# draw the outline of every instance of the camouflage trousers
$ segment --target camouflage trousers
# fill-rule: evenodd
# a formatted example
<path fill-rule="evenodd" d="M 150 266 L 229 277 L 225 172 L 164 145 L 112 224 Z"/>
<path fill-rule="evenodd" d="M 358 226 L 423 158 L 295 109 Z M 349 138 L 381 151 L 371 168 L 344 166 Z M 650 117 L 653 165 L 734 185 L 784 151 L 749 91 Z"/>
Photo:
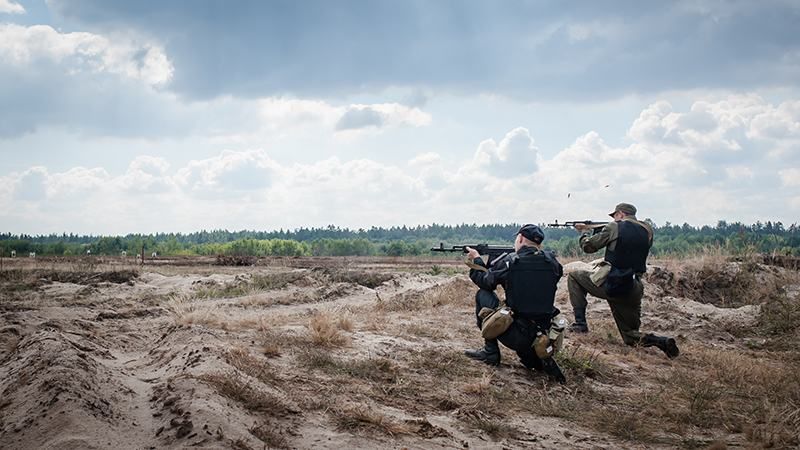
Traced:
<path fill-rule="evenodd" d="M 628 345 L 639 345 L 642 335 L 639 330 L 641 322 L 641 300 L 643 296 L 644 288 L 640 280 L 636 279 L 632 290 L 624 296 L 618 297 L 610 297 L 602 286 L 596 286 L 590 278 L 591 271 L 574 271 L 569 273 L 567 285 L 571 304 L 576 314 L 576 320 L 585 313 L 587 306 L 587 293 L 593 296 L 607 300 L 615 322 L 624 342 Z"/>

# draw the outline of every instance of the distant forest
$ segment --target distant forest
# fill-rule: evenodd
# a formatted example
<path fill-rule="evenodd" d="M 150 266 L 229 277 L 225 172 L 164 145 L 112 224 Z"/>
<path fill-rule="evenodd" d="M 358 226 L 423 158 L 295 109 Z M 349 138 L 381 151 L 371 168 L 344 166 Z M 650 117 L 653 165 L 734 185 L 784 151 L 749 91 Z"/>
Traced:
<path fill-rule="evenodd" d="M 502 224 L 480 225 L 473 224 L 451 225 L 432 224 L 412 227 L 371 228 L 354 230 L 332 226 L 273 231 L 236 231 L 218 230 L 187 233 L 130 234 L 123 236 L 92 236 L 70 234 L 32 235 L 0 233 L 0 256 L 7 257 L 14 251 L 19 256 L 27 256 L 31 251 L 41 255 L 119 255 L 125 252 L 131 256 L 140 252 L 143 246 L 148 256 L 154 252 L 161 255 L 333 256 L 366 256 L 370 255 L 397 256 L 430 255 L 430 246 L 484 243 L 510 245 L 520 224 Z M 756 223 L 752 225 L 719 221 L 716 226 L 695 227 L 688 224 L 657 226 L 647 219 L 655 228 L 655 241 L 651 253 L 656 256 L 693 254 L 713 249 L 732 254 L 753 253 L 771 253 L 800 256 L 800 235 L 797 223 L 787 227 L 779 222 Z M 577 241 L 577 233 L 572 229 L 547 227 L 543 226 L 546 235 L 545 246 L 564 256 L 576 256 L 581 254 Z"/>

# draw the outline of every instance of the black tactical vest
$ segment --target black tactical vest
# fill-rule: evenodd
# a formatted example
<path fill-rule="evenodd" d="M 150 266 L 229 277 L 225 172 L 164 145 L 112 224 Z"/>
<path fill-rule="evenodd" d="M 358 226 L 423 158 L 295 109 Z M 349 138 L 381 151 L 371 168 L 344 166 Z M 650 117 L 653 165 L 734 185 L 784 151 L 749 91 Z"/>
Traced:
<path fill-rule="evenodd" d="M 554 303 L 557 284 L 562 274 L 562 269 L 551 254 L 546 255 L 540 252 L 518 256 L 512 264 L 509 270 L 506 286 L 506 303 L 519 315 L 532 319 L 537 316 L 550 315 L 554 313 Z"/>
<path fill-rule="evenodd" d="M 646 260 L 649 252 L 650 244 L 650 239 L 647 229 L 643 226 L 631 221 L 625 220 L 617 222 L 619 231 L 614 252 L 607 248 L 604 259 L 617 269 L 631 269 L 637 273 L 644 273 L 646 270 Z"/>

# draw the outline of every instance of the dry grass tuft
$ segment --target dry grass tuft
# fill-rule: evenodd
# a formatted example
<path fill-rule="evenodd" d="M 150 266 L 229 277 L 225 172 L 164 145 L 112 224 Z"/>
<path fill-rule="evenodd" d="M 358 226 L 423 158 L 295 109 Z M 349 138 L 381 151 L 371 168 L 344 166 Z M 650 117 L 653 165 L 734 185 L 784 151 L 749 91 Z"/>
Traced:
<path fill-rule="evenodd" d="M 692 363 L 690 367 L 683 366 L 675 370 L 672 376 L 662 380 L 675 404 L 672 418 L 682 424 L 688 425 L 746 431 L 749 439 L 754 443 L 769 446 L 788 446 L 800 444 L 800 379 L 800 366 L 796 362 L 782 365 L 758 357 L 742 358 L 742 352 L 699 348 L 693 350 L 690 358 Z"/>
<path fill-rule="evenodd" d="M 506 438 L 515 438 L 520 434 L 519 430 L 503 421 L 502 418 L 497 418 L 493 416 L 477 410 L 471 410 L 469 411 L 462 411 L 460 414 L 465 421 L 473 427 L 481 430 L 493 438 L 497 439 Z"/>
<path fill-rule="evenodd" d="M 318 271 L 327 276 L 331 281 L 336 282 L 351 283 L 360 285 L 368 288 L 373 289 L 381 285 L 385 282 L 394 279 L 394 274 L 371 271 L 352 270 L 342 269 L 323 268 Z"/>
<path fill-rule="evenodd" d="M 262 319 L 259 323 L 257 334 L 258 341 L 261 347 L 261 351 L 263 355 L 273 358 L 281 355 L 280 347 L 280 343 L 284 341 L 283 337 L 277 332 L 273 326 Z"/>
<path fill-rule="evenodd" d="M 195 297 L 185 294 L 175 294 L 170 297 L 166 306 L 173 317 L 175 324 L 180 325 L 189 325 L 198 324 L 210 326 L 216 328 L 222 328 L 224 321 L 220 320 L 221 315 L 219 310 L 219 306 L 214 304 L 208 305 L 193 301 Z"/>
<path fill-rule="evenodd" d="M 611 372 L 610 368 L 599 359 L 599 352 L 586 350 L 579 345 L 572 348 L 565 348 L 555 355 L 558 364 L 569 380 L 581 380 L 585 378 L 598 379 L 608 379 Z"/>
<path fill-rule="evenodd" d="M 318 369 L 333 376 L 346 376 L 384 384 L 391 384 L 397 381 L 399 371 L 395 364 L 389 359 L 377 357 L 362 359 L 344 359 L 332 357 L 329 352 L 316 349 L 311 349 L 298 355 L 298 360 L 300 364 L 311 369 Z"/>
<path fill-rule="evenodd" d="M 231 318 L 229 313 L 226 313 L 220 304 L 198 301 L 194 296 L 182 293 L 170 296 L 166 306 L 167 310 L 171 313 L 175 324 L 180 325 L 203 325 L 212 328 L 230 331 L 234 331 L 249 330 L 257 327 L 260 323 L 258 317 L 241 317 L 237 319 Z"/>
<path fill-rule="evenodd" d="M 312 316 L 309 322 L 308 327 L 310 333 L 310 337 L 313 344 L 324 347 L 340 347 L 350 344 L 350 339 L 348 335 L 342 334 L 339 319 L 332 316 L 332 314 L 325 312 L 318 312 Z"/>
<path fill-rule="evenodd" d="M 796 352 L 800 344 L 800 280 L 796 280 L 789 286 L 784 287 L 781 295 L 762 305 L 760 315 L 758 319 L 758 332 L 769 339 L 768 347 L 776 350 L 791 351 Z"/>
<path fill-rule="evenodd" d="M 284 431 L 269 423 L 263 423 L 261 424 L 257 424 L 250 428 L 249 430 L 251 434 L 263 442 L 266 446 L 266 448 L 285 449 L 291 448 L 289 444 Z"/>
<path fill-rule="evenodd" d="M 424 291 L 420 291 L 410 290 L 385 301 L 380 299 L 375 305 L 376 310 L 385 312 L 404 311 L 413 311 L 426 310 L 446 306 L 467 304 L 474 295 L 474 285 L 468 280 L 462 277 L 453 279 L 449 282 Z"/>
<path fill-rule="evenodd" d="M 239 347 L 228 351 L 225 355 L 225 361 L 229 364 L 238 369 L 243 373 L 256 379 L 266 384 L 274 384 L 282 380 L 276 371 L 264 361 L 251 355 L 248 350 Z"/>
<path fill-rule="evenodd" d="M 656 433 L 659 432 L 658 426 L 651 421 L 641 419 L 648 414 L 639 407 L 635 408 L 626 407 L 620 408 L 612 408 L 594 409 L 583 418 L 595 429 L 604 431 L 609 434 L 629 441 L 645 443 L 654 443 L 658 442 Z"/>
<path fill-rule="evenodd" d="M 210 385 L 221 395 L 230 399 L 239 402 L 246 410 L 267 414 L 279 418 L 287 414 L 296 412 L 295 410 L 286 405 L 284 401 L 274 395 L 255 388 L 249 383 L 238 373 L 234 371 L 212 374 L 204 374 L 196 377 Z"/>
<path fill-rule="evenodd" d="M 362 429 L 368 429 L 375 430 L 393 436 L 400 434 L 409 434 L 414 431 L 412 427 L 405 423 L 393 420 L 382 413 L 365 405 L 351 404 L 332 410 L 331 413 L 338 429 L 345 431 L 352 431 Z"/>
<path fill-rule="evenodd" d="M 340 330 L 348 332 L 352 332 L 354 330 L 354 326 L 352 318 L 352 313 L 344 310 L 340 310 L 335 312 L 337 319 L 336 325 Z"/>
<path fill-rule="evenodd" d="M 194 297 L 203 299 L 210 298 L 232 298 L 255 294 L 260 292 L 281 289 L 297 281 L 307 275 L 302 271 L 292 271 L 290 272 L 284 272 L 264 274 L 257 274 L 237 276 L 237 280 L 220 285 L 197 287 L 194 292 Z"/>
<path fill-rule="evenodd" d="M 468 382 L 462 385 L 462 391 L 468 394 L 473 394 L 484 395 L 488 393 L 492 385 L 492 381 L 494 377 L 494 372 L 492 371 L 484 374 L 478 381 Z"/>
<path fill-rule="evenodd" d="M 439 340 L 443 340 L 449 338 L 449 333 L 446 328 L 442 327 L 440 323 L 411 323 L 404 327 L 406 333 L 411 336 L 422 338 Z"/>
<path fill-rule="evenodd" d="M 533 396 L 538 401 L 532 402 L 526 401 L 524 406 L 529 410 L 542 416 L 555 417 L 574 420 L 585 412 L 584 400 L 580 397 L 588 396 L 591 392 L 589 386 L 585 386 L 580 390 L 572 390 L 565 392 L 552 392 L 544 387 L 539 388 Z"/>
<path fill-rule="evenodd" d="M 761 264 L 752 259 L 734 260 L 729 256 L 713 254 L 707 256 L 684 260 L 673 260 L 665 261 L 667 269 L 656 267 L 647 277 L 648 281 L 661 287 L 667 295 L 689 298 L 699 302 L 708 303 L 721 307 L 737 307 L 765 303 L 783 296 L 783 286 L 797 281 L 797 273 Z"/>
<path fill-rule="evenodd" d="M 580 416 L 586 425 L 632 442 L 649 443 L 679 443 L 672 437 L 703 434 L 711 430 L 727 430 L 734 433 L 744 433 L 751 446 L 785 448 L 800 444 L 800 392 L 797 388 L 800 383 L 800 367 L 796 363 L 782 364 L 735 350 L 721 350 L 696 346 L 689 348 L 678 364 L 669 369 L 652 373 L 656 378 L 636 389 L 598 392 L 592 389 L 592 384 L 584 385 L 589 388 L 575 397 L 582 406 Z"/>
<path fill-rule="evenodd" d="M 16 352 L 19 346 L 21 339 L 18 335 L 13 335 L 6 333 L 0 333 L 0 362 Z"/>
<path fill-rule="evenodd" d="M 422 347 L 420 350 L 412 352 L 410 356 L 409 368 L 414 371 L 437 380 L 450 382 L 457 381 L 463 381 L 475 379 L 483 374 L 482 370 L 485 364 L 469 360 L 461 351 L 453 350 L 448 350 L 444 351 L 440 349 Z"/>

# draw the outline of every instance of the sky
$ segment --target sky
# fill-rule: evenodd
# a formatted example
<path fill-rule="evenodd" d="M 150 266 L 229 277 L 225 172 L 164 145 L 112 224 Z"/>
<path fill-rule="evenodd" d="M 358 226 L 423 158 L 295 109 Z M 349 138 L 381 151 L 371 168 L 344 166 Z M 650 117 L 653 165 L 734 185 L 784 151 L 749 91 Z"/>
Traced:
<path fill-rule="evenodd" d="M 799 223 L 800 209 L 800 2 L 789 0 L 638 1 L 308 0 L 172 0 L 0 0 L 0 232 L 27 233 L 121 234 L 210 230 L 272 230 L 333 225 L 351 228 L 431 224 L 544 223 L 556 220 L 602 220 L 618 202 L 629 202 L 657 224 L 715 225 L 718 221 Z"/>

